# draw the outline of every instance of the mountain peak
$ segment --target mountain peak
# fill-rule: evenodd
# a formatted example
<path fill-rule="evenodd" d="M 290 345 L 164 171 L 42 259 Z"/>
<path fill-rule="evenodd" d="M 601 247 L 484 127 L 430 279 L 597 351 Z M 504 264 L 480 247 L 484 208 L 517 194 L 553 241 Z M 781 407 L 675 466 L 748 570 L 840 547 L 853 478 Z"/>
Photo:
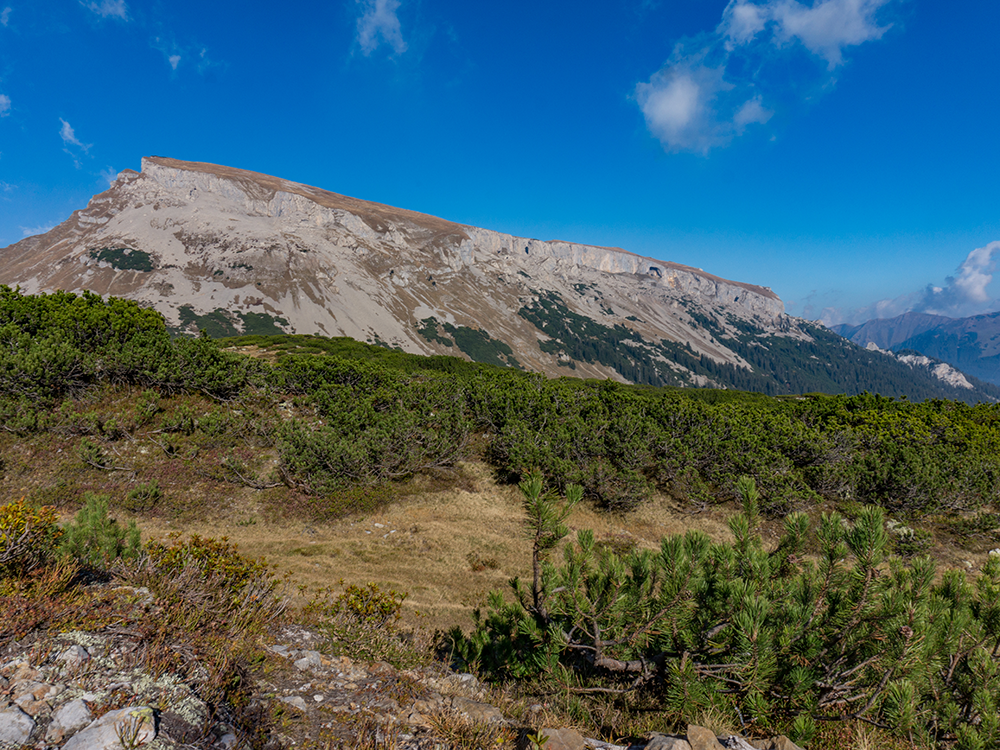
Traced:
<path fill-rule="evenodd" d="M 723 279 L 701 269 L 608 247 L 524 238 L 348 196 L 260 173 L 218 165 L 153 156 L 142 159 L 142 172 L 123 171 L 111 186 L 51 231 L 0 250 L 0 283 L 16 284 L 29 293 L 55 290 L 88 291 L 134 299 L 161 312 L 171 327 L 192 333 L 201 327 L 216 336 L 244 333 L 298 333 L 343 336 L 423 354 L 462 354 L 477 361 L 559 375 L 606 378 L 657 385 L 737 387 L 779 393 L 842 389 L 843 376 L 824 359 L 839 362 L 845 355 L 824 330 L 784 314 L 783 302 L 767 287 Z M 850 375 L 852 389 L 865 379 Z"/>

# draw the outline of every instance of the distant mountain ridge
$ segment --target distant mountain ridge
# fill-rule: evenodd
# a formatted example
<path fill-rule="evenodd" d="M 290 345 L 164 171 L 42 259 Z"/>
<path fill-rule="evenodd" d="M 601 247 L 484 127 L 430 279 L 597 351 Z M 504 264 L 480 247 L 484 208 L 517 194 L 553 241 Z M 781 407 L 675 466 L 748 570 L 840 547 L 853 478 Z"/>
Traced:
<path fill-rule="evenodd" d="M 123 171 L 111 187 L 54 229 L 0 250 L 0 282 L 32 293 L 60 289 L 132 298 L 159 311 L 177 332 L 204 329 L 215 337 L 243 333 L 302 333 L 344 336 L 422 354 L 462 354 L 473 360 L 558 375 L 605 378 L 656 385 L 731 387 L 770 393 L 875 391 L 891 396 L 995 399 L 1000 393 L 956 386 L 923 369 L 849 345 L 819 325 L 786 315 L 782 301 L 767 287 L 724 279 L 697 268 L 641 256 L 620 249 L 522 238 L 350 197 L 255 172 L 160 157 L 146 157 L 141 172 Z"/>
<path fill-rule="evenodd" d="M 911 312 L 893 318 L 872 320 L 857 326 L 838 325 L 830 329 L 861 346 L 873 343 L 882 349 L 901 350 L 913 350 L 948 363 L 966 373 L 989 383 L 1000 384 L 1000 312 L 961 318 L 955 318 Z"/>

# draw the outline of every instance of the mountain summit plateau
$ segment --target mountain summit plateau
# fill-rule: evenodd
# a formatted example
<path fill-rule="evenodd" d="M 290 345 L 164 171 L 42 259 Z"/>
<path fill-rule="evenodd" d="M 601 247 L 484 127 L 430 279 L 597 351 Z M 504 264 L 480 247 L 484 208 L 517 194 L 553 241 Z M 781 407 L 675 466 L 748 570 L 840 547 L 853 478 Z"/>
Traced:
<path fill-rule="evenodd" d="M 465 354 L 469 359 L 559 375 L 606 378 L 659 385 L 736 387 L 767 392 L 850 391 L 870 386 L 843 384 L 834 360 L 855 357 L 861 351 L 813 324 L 786 315 L 781 300 L 767 287 L 725 280 L 697 268 L 641 256 L 619 249 L 523 238 L 353 198 L 251 171 L 160 157 L 146 157 L 139 172 L 124 170 L 110 187 L 56 228 L 0 250 L 0 282 L 33 293 L 62 289 L 131 298 L 160 311 L 172 328 L 193 332 L 202 327 L 214 336 L 244 333 L 299 333 L 349 337 L 421 354 Z M 870 353 L 865 355 L 895 362 L 890 355 Z M 803 381 L 802 366 L 812 373 Z"/>

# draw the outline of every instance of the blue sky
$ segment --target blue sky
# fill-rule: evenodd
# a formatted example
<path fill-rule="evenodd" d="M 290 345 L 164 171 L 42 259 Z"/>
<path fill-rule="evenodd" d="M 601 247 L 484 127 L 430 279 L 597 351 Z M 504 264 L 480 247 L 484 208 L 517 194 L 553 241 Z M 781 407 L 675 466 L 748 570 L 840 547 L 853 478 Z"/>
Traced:
<path fill-rule="evenodd" d="M 955 315 L 998 309 L 993 279 L 1000 242 L 1000 66 L 995 47 L 1000 3 L 968 0 L 608 0 L 600 3 L 422 0 L 346 0 L 274 4 L 170 0 L 0 0 L 0 247 L 58 223 L 108 185 L 109 177 L 153 154 L 256 170 L 351 195 L 525 236 L 613 246 L 773 288 L 793 313 L 834 322 L 919 309 Z"/>

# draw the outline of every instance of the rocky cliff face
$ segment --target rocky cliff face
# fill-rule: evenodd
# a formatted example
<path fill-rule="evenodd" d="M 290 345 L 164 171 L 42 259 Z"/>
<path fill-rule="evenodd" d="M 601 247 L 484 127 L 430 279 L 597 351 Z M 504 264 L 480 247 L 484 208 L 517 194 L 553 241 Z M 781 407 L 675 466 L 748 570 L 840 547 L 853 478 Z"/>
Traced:
<path fill-rule="evenodd" d="M 639 256 L 619 249 L 525 239 L 351 198 L 273 177 L 220 166 L 152 157 L 143 159 L 141 173 L 122 171 L 113 186 L 53 230 L 0 250 L 0 284 L 19 284 L 24 291 L 84 290 L 136 299 L 159 310 L 175 328 L 207 327 L 218 332 L 290 332 L 344 335 L 422 353 L 466 354 L 546 372 L 626 379 L 619 368 L 544 345 L 550 337 L 522 311 L 542 301 L 556 300 L 556 314 L 567 320 L 585 319 L 647 346 L 669 341 L 721 364 L 749 367 L 721 336 L 710 333 L 697 318 L 706 315 L 726 330 L 741 325 L 771 333 L 809 338 L 789 323 L 781 302 L 768 288 L 724 280 L 695 268 Z M 663 367 L 679 384 L 700 382 L 688 368 L 675 362 Z"/>

